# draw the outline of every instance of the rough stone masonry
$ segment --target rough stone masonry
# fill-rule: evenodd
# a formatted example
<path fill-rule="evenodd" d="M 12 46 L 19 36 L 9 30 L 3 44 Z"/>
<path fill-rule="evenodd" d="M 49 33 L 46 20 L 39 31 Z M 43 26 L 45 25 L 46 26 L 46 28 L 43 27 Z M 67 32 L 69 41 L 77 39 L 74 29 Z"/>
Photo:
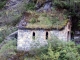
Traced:
<path fill-rule="evenodd" d="M 39 30 L 38 28 L 37 30 L 33 29 L 34 30 L 28 29 L 18 29 L 18 34 L 17 47 L 18 50 L 29 51 L 31 49 L 33 48 L 31 47 L 38 47 L 46 45 L 48 40 L 54 36 L 61 40 L 65 41 L 69 41 L 71 38 L 70 32 L 71 30 L 69 28 L 69 24 L 68 22 L 64 29 L 59 31 L 60 30 L 48 30 L 50 31 L 41 29 Z M 45 34 L 48 33 L 47 35 Z M 46 37 L 47 37 L 47 38 L 46 39 Z"/>

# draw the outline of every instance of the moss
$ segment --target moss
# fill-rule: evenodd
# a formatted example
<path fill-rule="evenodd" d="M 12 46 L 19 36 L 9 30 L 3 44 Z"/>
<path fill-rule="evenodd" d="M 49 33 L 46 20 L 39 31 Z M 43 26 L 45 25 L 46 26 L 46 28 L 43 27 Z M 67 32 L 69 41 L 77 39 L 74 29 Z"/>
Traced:
<path fill-rule="evenodd" d="M 61 29 L 62 28 L 67 24 L 68 20 L 69 19 L 60 20 L 58 16 L 54 13 L 44 13 L 46 12 L 42 13 L 38 13 L 34 11 L 29 11 L 27 12 L 32 14 L 27 18 L 29 19 L 28 22 L 26 21 L 28 24 L 24 27 L 27 28 L 37 28 L 50 29 L 54 28 Z"/>

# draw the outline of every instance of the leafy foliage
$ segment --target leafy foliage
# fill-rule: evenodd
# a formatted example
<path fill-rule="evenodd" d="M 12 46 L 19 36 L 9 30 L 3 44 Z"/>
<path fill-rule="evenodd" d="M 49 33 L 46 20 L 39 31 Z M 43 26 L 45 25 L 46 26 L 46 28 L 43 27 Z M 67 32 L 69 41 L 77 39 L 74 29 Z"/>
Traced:
<path fill-rule="evenodd" d="M 64 1 L 59 1 L 61 2 L 56 2 L 54 3 L 57 8 L 61 9 L 62 7 L 62 9 L 65 8 L 69 8 L 69 4 L 68 3 Z"/>
<path fill-rule="evenodd" d="M 59 41 L 57 38 L 56 40 L 52 39 L 54 40 L 49 40 L 48 45 L 45 46 L 40 48 L 41 49 L 35 49 L 34 53 L 35 53 L 32 57 L 32 59 L 39 60 L 72 60 L 70 59 L 75 60 L 80 60 L 80 56 L 79 51 L 80 50 L 79 46 L 77 47 L 74 42 L 65 42 Z M 27 59 L 31 58 L 29 54 L 29 57 L 24 58 Z"/>
<path fill-rule="evenodd" d="M 28 54 L 24 55 L 23 53 L 17 53 L 16 50 L 16 41 L 15 40 L 11 41 L 10 41 L 2 46 L 0 50 L 0 60 L 5 60 L 11 58 L 13 58 L 15 56 L 20 58 L 24 58 L 25 56 L 25 59 L 23 60 L 80 60 L 80 45 L 77 45 L 76 47 L 75 43 L 71 42 L 64 42 L 60 41 L 57 39 L 51 39 L 50 41 L 49 39 L 48 45 L 45 46 L 38 49 L 36 47 L 35 50 L 31 50 L 36 54 L 32 55 L 26 55 Z M 62 1 L 62 0 L 59 2 L 55 2 L 55 4 L 58 8 L 67 9 L 69 13 L 69 15 L 74 16 L 76 15 L 79 19 L 79 14 L 75 13 L 76 9 L 74 8 L 74 4 L 73 6 L 71 2 L 71 5 L 70 5 L 66 2 L 67 0 Z M 4 38 L 12 32 L 16 30 L 17 29 L 10 27 L 12 28 L 8 27 L 10 28 L 5 27 L 7 28 L 3 28 L 1 29 L 0 27 L 0 41 L 1 43 L 3 39 L 6 39 Z M 13 20 L 9 23 L 7 24 L 11 25 L 9 24 L 17 25 L 15 24 L 19 22 L 19 17 L 21 16 L 15 16 L 14 20 Z M 33 10 L 34 8 L 35 3 L 34 5 L 34 3 L 30 3 L 26 5 L 26 10 Z M 1 1 L 3 0 L 0 0 L 0 7 L 1 9 L 4 5 L 4 2 L 2 5 Z M 42 20 L 41 24 L 44 23 L 48 22 L 49 25 L 49 21 L 47 16 L 46 20 L 48 21 L 43 22 Z M 37 22 L 35 21 L 37 20 L 33 18 L 31 21 L 33 23 Z M 55 18 L 56 19 L 52 20 L 51 21 L 52 24 L 56 22 L 54 20 L 59 21 Z M 39 18 L 42 19 L 43 19 L 43 17 Z M 60 0 L 56 0 L 58 1 Z"/>
<path fill-rule="evenodd" d="M 72 25 L 73 30 L 78 29 L 79 31 L 80 27 L 79 29 L 80 26 L 80 23 L 77 22 L 80 22 L 80 0 L 75 0 L 77 1 L 73 0 L 55 0 L 57 1 L 54 0 L 53 3 L 58 9 L 66 9 L 67 11 L 66 15 L 71 17 L 72 22 L 73 26 Z M 76 24 L 75 25 L 75 23 L 76 23 Z M 74 27 L 75 27 L 75 28 L 74 29 Z"/>
<path fill-rule="evenodd" d="M 7 1 L 8 0 L 0 0 L 0 9 L 3 8 Z"/>
<path fill-rule="evenodd" d="M 17 30 L 17 28 L 16 27 L 4 26 L 0 28 L 0 43 L 11 33 Z"/>
<path fill-rule="evenodd" d="M 27 3 L 29 4 L 25 4 L 26 11 L 27 10 L 34 10 L 35 6 L 36 5 L 32 2 Z"/>
<path fill-rule="evenodd" d="M 16 40 L 13 40 L 9 41 L 1 47 L 0 52 L 0 60 L 4 60 L 9 59 L 14 55 L 16 54 Z"/>
<path fill-rule="evenodd" d="M 75 60 L 80 60 L 80 49 L 79 44 L 77 47 L 74 42 L 63 42 L 57 39 L 58 38 L 54 39 L 56 38 L 52 39 L 48 41 L 48 45 L 44 46 L 43 46 L 40 48 L 36 48 L 36 44 L 35 47 L 34 51 L 32 48 L 32 51 L 26 52 L 17 52 L 16 49 L 16 40 L 12 40 L 7 43 L 3 45 L 0 51 L 0 56 L 3 56 L 1 57 L 0 58 L 1 59 L 5 59 L 3 60 L 10 59 L 11 58 L 12 60 L 12 56 L 14 60 L 15 58 L 15 57 L 19 59 L 17 60 L 21 59 L 24 60 L 22 59 L 27 60 L 72 60 L 70 59 Z M 32 54 L 33 51 L 34 54 Z"/>

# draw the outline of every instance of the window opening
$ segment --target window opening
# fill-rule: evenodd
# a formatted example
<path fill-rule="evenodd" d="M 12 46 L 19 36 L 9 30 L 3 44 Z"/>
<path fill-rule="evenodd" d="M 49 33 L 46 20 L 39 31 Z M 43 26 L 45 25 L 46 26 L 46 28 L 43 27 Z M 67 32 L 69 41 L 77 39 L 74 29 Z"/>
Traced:
<path fill-rule="evenodd" d="M 34 41 L 35 39 L 35 32 L 33 32 L 33 36 L 32 37 Z"/>
<path fill-rule="evenodd" d="M 48 39 L 48 32 L 46 32 L 46 39 Z"/>
<path fill-rule="evenodd" d="M 67 42 L 69 40 L 70 36 L 70 32 L 68 30 L 67 37 Z"/>

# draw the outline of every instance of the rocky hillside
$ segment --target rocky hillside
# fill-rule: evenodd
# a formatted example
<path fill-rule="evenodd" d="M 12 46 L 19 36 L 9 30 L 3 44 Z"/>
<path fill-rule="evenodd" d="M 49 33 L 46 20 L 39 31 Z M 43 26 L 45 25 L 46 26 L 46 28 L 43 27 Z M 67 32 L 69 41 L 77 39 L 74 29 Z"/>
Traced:
<path fill-rule="evenodd" d="M 23 0 L 8 0 L 6 4 L 2 10 L 0 10 L 0 24 L 3 23 L 12 23 L 14 20 L 19 18 L 20 16 L 21 18 L 21 13 L 25 11 L 25 4 L 29 1 Z"/>
<path fill-rule="evenodd" d="M 28 0 L 7 0 L 6 3 L 2 7 L 0 3 L 1 9 L 0 9 L 0 42 L 1 44 L 0 44 L 0 49 L 7 42 L 6 40 L 10 40 L 10 35 L 9 34 L 11 34 L 12 33 L 13 35 L 11 35 L 11 36 L 15 36 L 13 32 L 17 30 L 16 25 L 19 22 L 20 18 L 21 18 L 22 14 L 25 11 L 25 5 L 28 2 Z M 5 0 L 4 0 L 5 1 Z M 3 1 L 2 1 L 3 2 Z M 1 3 L 1 2 L 0 2 Z M 9 36 L 8 35 L 9 35 Z M 1 42 L 2 42 L 2 43 Z"/>

